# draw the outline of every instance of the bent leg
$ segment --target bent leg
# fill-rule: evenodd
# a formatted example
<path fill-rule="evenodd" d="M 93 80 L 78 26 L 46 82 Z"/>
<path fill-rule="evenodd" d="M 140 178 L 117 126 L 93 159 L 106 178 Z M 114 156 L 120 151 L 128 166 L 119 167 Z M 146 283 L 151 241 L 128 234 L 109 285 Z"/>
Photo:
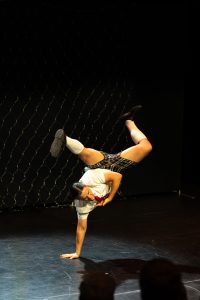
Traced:
<path fill-rule="evenodd" d="M 135 122 L 131 120 L 127 120 L 126 123 L 126 125 L 130 133 L 130 135 L 135 145 L 121 152 L 121 157 L 131 160 L 138 163 L 144 159 L 152 150 L 152 146 L 150 142 L 141 130 L 136 126 Z"/>

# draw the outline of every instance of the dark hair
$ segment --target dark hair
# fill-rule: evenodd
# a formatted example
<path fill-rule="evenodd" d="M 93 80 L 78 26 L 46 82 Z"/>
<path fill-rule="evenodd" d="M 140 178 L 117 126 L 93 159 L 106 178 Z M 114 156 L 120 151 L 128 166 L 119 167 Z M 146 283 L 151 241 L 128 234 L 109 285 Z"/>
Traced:
<path fill-rule="evenodd" d="M 100 271 L 94 271 L 96 272 L 92 272 L 85 274 L 79 288 L 80 290 L 80 295 L 79 299 L 82 300 L 114 300 L 114 293 L 116 285 L 115 281 L 112 275 L 111 274 Z"/>
<path fill-rule="evenodd" d="M 155 258 L 145 263 L 144 267 L 142 268 L 139 281 L 140 285 L 141 293 L 142 300 L 148 300 L 152 299 L 156 300 L 161 299 L 166 300 L 164 299 L 177 300 L 186 300 L 187 296 L 185 288 L 181 278 L 181 274 L 174 263 L 167 259 L 163 258 Z"/>
<path fill-rule="evenodd" d="M 80 197 L 80 195 L 85 185 L 81 182 L 75 182 L 70 188 L 69 195 L 69 199 L 72 200 L 79 199 Z"/>

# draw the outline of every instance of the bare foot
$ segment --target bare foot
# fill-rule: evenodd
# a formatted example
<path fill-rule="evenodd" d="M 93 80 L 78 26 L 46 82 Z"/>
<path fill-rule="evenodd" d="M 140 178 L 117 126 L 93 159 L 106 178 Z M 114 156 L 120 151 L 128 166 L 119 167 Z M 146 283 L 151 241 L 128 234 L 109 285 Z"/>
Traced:
<path fill-rule="evenodd" d="M 79 258 L 79 255 L 76 253 L 71 253 L 69 254 L 64 254 L 60 255 L 60 258 L 63 259 L 74 259 Z"/>

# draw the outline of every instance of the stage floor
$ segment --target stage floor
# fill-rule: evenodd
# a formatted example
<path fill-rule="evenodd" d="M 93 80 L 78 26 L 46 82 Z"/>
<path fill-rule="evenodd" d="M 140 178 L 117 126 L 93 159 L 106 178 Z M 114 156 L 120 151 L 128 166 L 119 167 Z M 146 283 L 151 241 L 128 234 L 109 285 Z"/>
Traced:
<path fill-rule="evenodd" d="M 36 209 L 27 211 L 0 213 L 0 300 L 68 300 L 79 300 L 79 287 L 84 273 L 99 270 L 112 274 L 116 281 L 115 299 L 131 299 L 140 300 L 140 291 L 138 281 L 140 269 L 146 261 L 156 257 L 162 257 L 170 259 L 179 265 L 184 283 L 187 289 L 188 299 L 199 300 L 200 294 L 200 200 L 188 197 L 180 197 L 176 194 L 166 194 L 162 195 L 149 195 L 114 201 L 105 207 L 99 207 L 89 215 L 88 229 L 80 260 L 60 260 L 59 254 L 75 251 L 76 215 L 75 208 L 71 206 L 56 208 Z"/>

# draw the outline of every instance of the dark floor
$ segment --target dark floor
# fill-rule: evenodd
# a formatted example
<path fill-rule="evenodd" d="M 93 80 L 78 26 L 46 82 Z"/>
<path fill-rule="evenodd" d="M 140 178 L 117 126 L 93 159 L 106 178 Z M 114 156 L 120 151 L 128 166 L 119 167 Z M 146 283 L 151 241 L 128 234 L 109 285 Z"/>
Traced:
<path fill-rule="evenodd" d="M 176 194 L 167 194 L 163 195 L 155 195 L 141 196 L 130 199 L 116 201 L 105 207 L 99 207 L 90 214 L 88 230 L 82 253 L 82 258 L 74 260 L 59 260 L 59 254 L 74 251 L 76 223 L 76 214 L 73 205 L 61 208 L 36 209 L 31 211 L 0 213 L 0 300 L 51 300 L 62 300 L 66 299 L 75 300 L 79 298 L 79 286 L 82 279 L 82 274 L 96 270 L 102 270 L 111 274 L 115 277 L 117 285 L 115 293 L 115 299 L 140 299 L 140 292 L 138 282 L 139 271 L 145 261 L 155 257 L 164 257 L 172 260 L 179 265 L 184 283 L 187 289 L 188 299 L 199 299 L 200 295 L 200 199 L 184 195 L 180 197 Z"/>

